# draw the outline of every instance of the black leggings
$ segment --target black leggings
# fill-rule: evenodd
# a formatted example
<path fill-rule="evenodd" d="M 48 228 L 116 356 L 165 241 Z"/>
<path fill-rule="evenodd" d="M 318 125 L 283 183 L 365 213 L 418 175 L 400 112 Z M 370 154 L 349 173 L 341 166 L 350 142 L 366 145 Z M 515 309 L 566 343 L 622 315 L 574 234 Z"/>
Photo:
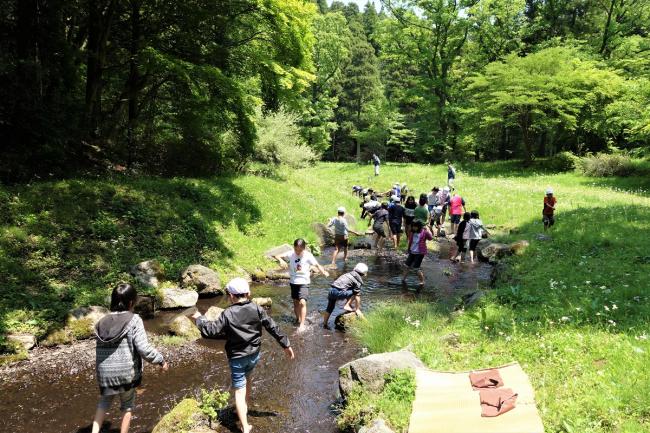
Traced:
<path fill-rule="evenodd" d="M 476 248 L 480 240 L 481 239 L 470 239 L 469 248 L 470 251 L 476 251 Z"/>

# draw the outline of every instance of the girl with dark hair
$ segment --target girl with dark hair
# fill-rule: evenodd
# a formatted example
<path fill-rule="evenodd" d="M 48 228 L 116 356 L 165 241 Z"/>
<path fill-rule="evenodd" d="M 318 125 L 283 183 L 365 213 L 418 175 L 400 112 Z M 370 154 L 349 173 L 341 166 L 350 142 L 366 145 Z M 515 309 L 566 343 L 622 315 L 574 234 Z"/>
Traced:
<path fill-rule="evenodd" d="M 372 222 L 373 227 L 375 242 L 375 247 L 379 253 L 383 248 L 387 234 L 385 228 L 385 224 L 389 218 L 388 206 L 385 202 L 381 204 L 381 208 L 372 215 L 369 221 L 369 227 Z"/>
<path fill-rule="evenodd" d="M 421 220 L 415 220 L 412 231 L 408 239 L 408 257 L 405 263 L 405 268 L 402 279 L 402 283 L 406 284 L 406 278 L 411 270 L 417 271 L 420 283 L 420 287 L 423 287 L 425 280 L 424 275 L 420 268 L 423 260 L 427 252 L 427 247 L 426 242 L 433 239 L 433 237 L 427 226 Z"/>
<path fill-rule="evenodd" d="M 127 433 L 130 425 L 135 397 L 135 389 L 141 384 L 142 376 L 142 359 L 161 366 L 166 371 L 168 367 L 161 354 L 149 344 L 142 320 L 138 315 L 133 313 L 137 295 L 135 288 L 129 284 L 119 284 L 113 291 L 111 297 L 111 313 L 99 320 L 95 327 L 96 341 L 96 374 L 101 396 L 97 407 L 91 433 L 99 433 L 105 416 L 114 398 L 118 395 L 120 402 L 120 409 L 124 413 L 121 425 L 121 433 Z"/>
<path fill-rule="evenodd" d="M 464 236 L 465 230 L 468 222 L 470 221 L 471 215 L 469 212 L 465 212 L 463 216 L 463 220 L 459 224 L 457 232 L 454 236 L 454 239 L 457 245 L 457 254 L 450 260 L 460 262 L 462 261 L 462 253 L 466 252 L 467 249 L 466 246 L 467 241 Z"/>
<path fill-rule="evenodd" d="M 476 248 L 479 242 L 482 238 L 484 233 L 487 233 L 487 231 L 484 227 L 482 221 L 480 220 L 479 211 L 473 210 L 470 215 L 470 220 L 468 221 L 464 231 L 464 238 L 469 240 L 469 246 L 470 260 L 473 264 Z"/>
<path fill-rule="evenodd" d="M 407 197 L 404 207 L 404 222 L 407 236 L 410 234 L 415 215 L 415 209 L 417 208 L 417 204 L 414 196 L 411 195 Z"/>

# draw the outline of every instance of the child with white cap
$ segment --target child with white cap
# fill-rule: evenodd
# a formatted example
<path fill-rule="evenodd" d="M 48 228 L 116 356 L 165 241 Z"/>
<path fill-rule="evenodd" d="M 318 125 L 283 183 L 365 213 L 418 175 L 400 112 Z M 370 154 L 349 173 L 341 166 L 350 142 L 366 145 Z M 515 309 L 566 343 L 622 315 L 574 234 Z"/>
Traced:
<path fill-rule="evenodd" d="M 546 188 L 546 195 L 544 198 L 543 219 L 544 229 L 546 231 L 553 226 L 555 222 L 554 213 L 557 201 L 556 197 L 554 197 L 552 188 Z"/>
<path fill-rule="evenodd" d="M 346 209 L 343 207 L 339 207 L 337 211 L 338 215 L 330 220 L 328 227 L 334 227 L 334 237 L 335 249 L 333 253 L 331 265 L 334 266 L 336 262 L 336 259 L 339 253 L 340 249 L 343 249 L 344 255 L 344 262 L 347 261 L 349 242 L 349 233 L 352 233 L 358 236 L 361 234 L 350 228 L 345 217 Z"/>
<path fill-rule="evenodd" d="M 342 275 L 332 283 L 328 296 L 328 306 L 323 314 L 324 320 L 324 329 L 330 329 L 328 322 L 338 300 L 345 299 L 346 301 L 344 309 L 350 311 L 360 312 L 361 304 L 361 287 L 363 283 L 362 277 L 366 276 L 368 271 L 368 266 L 363 263 L 358 263 L 352 271 Z M 350 306 L 354 301 L 354 307 Z"/>
<path fill-rule="evenodd" d="M 263 326 L 284 349 L 286 356 L 290 359 L 294 359 L 294 353 L 287 336 L 282 333 L 276 323 L 270 318 L 265 310 L 250 300 L 250 290 L 248 282 L 242 278 L 235 278 L 228 283 L 226 287 L 231 305 L 223 311 L 215 321 L 210 321 L 198 311 L 192 317 L 204 338 L 226 338 L 225 348 L 231 372 L 232 386 L 234 390 L 237 413 L 244 433 L 249 433 L 253 427 L 247 422 L 247 412 L 251 389 L 250 377 L 260 358 L 260 350 Z"/>

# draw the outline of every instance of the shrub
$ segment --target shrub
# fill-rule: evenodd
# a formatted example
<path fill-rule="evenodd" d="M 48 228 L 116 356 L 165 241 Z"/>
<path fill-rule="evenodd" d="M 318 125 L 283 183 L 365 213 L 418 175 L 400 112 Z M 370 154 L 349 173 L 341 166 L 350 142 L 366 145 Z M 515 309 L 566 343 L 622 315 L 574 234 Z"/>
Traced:
<path fill-rule="evenodd" d="M 631 159 L 628 155 L 620 154 L 607 154 L 599 153 L 599 154 L 584 156 L 580 161 L 580 169 L 586 176 L 595 177 L 622 176 L 630 176 L 634 171 L 634 165 Z"/>
<path fill-rule="evenodd" d="M 556 154 L 547 160 L 547 168 L 554 172 L 566 172 L 575 170 L 579 160 L 579 158 L 570 152 L 565 151 Z"/>
<path fill-rule="evenodd" d="M 258 141 L 255 151 L 255 159 L 260 162 L 277 166 L 283 165 L 292 168 L 303 168 L 313 163 L 317 158 L 316 153 L 309 147 L 305 143 L 301 135 L 297 117 L 284 111 L 264 115 L 258 114 Z"/>
<path fill-rule="evenodd" d="M 217 419 L 219 411 L 226 407 L 230 394 L 227 392 L 221 392 L 220 390 L 216 389 L 212 391 L 208 391 L 204 389 L 201 389 L 201 393 L 199 407 L 204 416 L 207 417 L 210 427 L 212 427 L 213 423 Z"/>

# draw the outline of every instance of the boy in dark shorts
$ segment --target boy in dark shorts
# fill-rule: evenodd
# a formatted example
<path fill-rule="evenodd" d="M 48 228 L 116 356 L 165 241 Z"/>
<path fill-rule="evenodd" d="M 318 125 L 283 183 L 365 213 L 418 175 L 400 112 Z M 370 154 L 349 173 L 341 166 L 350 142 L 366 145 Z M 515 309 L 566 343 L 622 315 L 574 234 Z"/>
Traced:
<path fill-rule="evenodd" d="M 335 308 L 337 301 L 341 299 L 347 300 L 343 308 L 347 311 L 352 311 L 359 312 L 361 307 L 361 299 L 360 295 L 363 282 L 362 277 L 366 276 L 369 268 L 363 263 L 358 263 L 352 271 L 342 275 L 332 283 L 328 296 L 328 306 L 323 314 L 324 320 L 323 325 L 325 329 L 331 329 L 328 323 L 331 315 Z M 354 302 L 354 308 L 350 307 L 352 302 Z"/>
<path fill-rule="evenodd" d="M 466 252 L 467 249 L 466 246 L 467 241 L 464 237 L 464 235 L 467 223 L 470 221 L 471 215 L 469 212 L 465 212 L 463 216 L 463 220 L 459 224 L 457 232 L 454 236 L 455 241 L 457 246 L 457 254 L 450 259 L 453 261 L 462 262 L 462 253 Z"/>
<path fill-rule="evenodd" d="M 388 220 L 389 217 L 388 206 L 385 202 L 381 204 L 381 208 L 374 213 L 371 217 L 369 221 L 369 227 L 372 223 L 374 233 L 375 241 L 375 247 L 378 251 L 382 251 L 387 235 L 384 225 Z"/>
<path fill-rule="evenodd" d="M 231 372 L 232 386 L 234 390 L 236 410 L 244 433 L 249 433 L 253 427 L 248 424 L 247 418 L 248 400 L 251 394 L 251 375 L 260 358 L 260 350 L 262 335 L 262 328 L 266 329 L 281 346 L 289 359 L 294 359 L 294 353 L 287 336 L 282 333 L 277 325 L 268 315 L 264 309 L 251 301 L 248 282 L 242 278 L 235 278 L 228 283 L 226 287 L 231 305 L 223 311 L 215 321 L 210 321 L 198 311 L 192 317 L 204 338 L 226 338 L 225 348 Z"/>
<path fill-rule="evenodd" d="M 345 218 L 345 213 L 346 211 L 344 207 L 339 207 L 337 211 L 337 217 L 331 219 L 328 227 L 334 227 L 334 233 L 335 249 L 333 253 L 331 265 L 334 266 L 336 263 L 336 259 L 340 250 L 343 249 L 344 255 L 344 262 L 347 262 L 349 239 L 349 233 L 352 233 L 358 236 L 361 234 L 349 228 L 347 220 Z"/>
<path fill-rule="evenodd" d="M 421 264 L 427 252 L 427 247 L 426 242 L 433 239 L 433 237 L 427 226 L 421 220 L 415 220 L 412 231 L 409 236 L 408 247 L 408 257 L 405 263 L 405 270 L 402 279 L 402 283 L 406 284 L 406 278 L 411 270 L 416 270 L 420 281 L 420 287 L 423 287 L 425 280 L 423 272 L 420 270 Z"/>
<path fill-rule="evenodd" d="M 543 219 L 544 229 L 546 231 L 554 225 L 555 221 L 554 214 L 555 208 L 557 201 L 553 194 L 553 189 L 549 188 L 546 191 L 546 195 L 544 198 Z"/>
<path fill-rule="evenodd" d="M 275 257 L 283 268 L 289 268 L 291 293 L 294 306 L 294 311 L 298 327 L 297 331 L 301 332 L 305 330 L 305 322 L 307 307 L 307 300 L 309 293 L 309 286 L 311 279 L 311 266 L 316 267 L 320 273 L 329 277 L 329 273 L 320 265 L 312 254 L 306 250 L 306 242 L 302 238 L 294 240 L 294 251 Z M 283 260 L 287 258 L 288 264 Z"/>
<path fill-rule="evenodd" d="M 394 196 L 392 198 L 392 204 L 389 208 L 389 226 L 393 242 L 395 248 L 396 250 L 399 246 L 401 238 L 403 220 L 404 216 L 404 208 L 401 204 L 401 200 L 400 197 Z"/>

